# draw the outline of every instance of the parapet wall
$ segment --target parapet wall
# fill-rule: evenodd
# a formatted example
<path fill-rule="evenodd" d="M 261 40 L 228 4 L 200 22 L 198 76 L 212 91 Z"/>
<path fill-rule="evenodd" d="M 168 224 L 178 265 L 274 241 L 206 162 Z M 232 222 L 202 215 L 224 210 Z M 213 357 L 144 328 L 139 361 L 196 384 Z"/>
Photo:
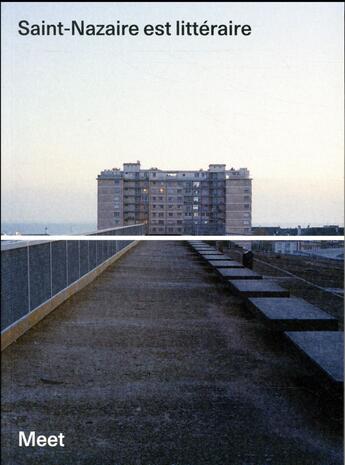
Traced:
<path fill-rule="evenodd" d="M 2 290 L 1 299 L 1 344 L 2 350 L 10 344 L 65 300 L 88 284 L 130 248 L 136 245 L 136 241 L 122 241 L 62 240 L 60 241 L 28 242 L 5 246 L 1 253 L 2 266 L 1 281 Z M 139 224 L 95 233 L 88 235 L 144 235 L 144 225 Z"/>

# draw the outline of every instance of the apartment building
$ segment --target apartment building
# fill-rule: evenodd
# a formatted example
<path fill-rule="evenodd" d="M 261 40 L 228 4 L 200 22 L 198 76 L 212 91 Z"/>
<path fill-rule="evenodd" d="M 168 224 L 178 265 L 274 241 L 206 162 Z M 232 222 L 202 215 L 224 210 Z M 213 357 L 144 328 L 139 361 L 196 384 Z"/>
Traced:
<path fill-rule="evenodd" d="M 183 235 L 251 234 L 251 208 L 252 204 L 251 181 L 249 172 L 246 168 L 234 169 L 227 169 L 225 164 L 211 164 L 207 170 L 183 171 L 167 171 L 156 168 L 142 169 L 139 161 L 135 163 L 125 163 L 122 170 L 115 168 L 103 171 L 97 176 L 98 186 L 98 229 L 102 229 L 139 223 L 147 223 L 147 234 L 158 235 Z"/>

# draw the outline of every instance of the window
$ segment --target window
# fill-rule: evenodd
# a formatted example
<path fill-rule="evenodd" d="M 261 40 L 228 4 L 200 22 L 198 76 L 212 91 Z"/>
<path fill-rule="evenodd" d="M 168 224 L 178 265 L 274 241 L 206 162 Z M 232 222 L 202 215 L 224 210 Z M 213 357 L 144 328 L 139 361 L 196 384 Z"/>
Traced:
<path fill-rule="evenodd" d="M 120 212 L 115 211 L 114 213 L 114 217 L 119 217 L 120 216 Z"/>

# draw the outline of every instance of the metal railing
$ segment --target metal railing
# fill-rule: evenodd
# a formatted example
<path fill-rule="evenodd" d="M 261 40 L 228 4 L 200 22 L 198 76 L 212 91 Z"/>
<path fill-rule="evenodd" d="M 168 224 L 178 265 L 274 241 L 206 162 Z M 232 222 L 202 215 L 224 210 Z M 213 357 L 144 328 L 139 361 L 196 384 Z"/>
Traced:
<path fill-rule="evenodd" d="M 4 330 L 70 286 L 114 256 L 132 242 L 117 240 L 112 241 L 64 240 L 52 241 L 46 240 L 39 242 L 35 241 L 12 243 L 2 245 L 1 254 L 2 269 L 1 278 L 1 330 Z M 145 224 L 138 224 L 129 226 L 108 229 L 86 234 L 103 236 L 112 235 L 145 235 Z"/>

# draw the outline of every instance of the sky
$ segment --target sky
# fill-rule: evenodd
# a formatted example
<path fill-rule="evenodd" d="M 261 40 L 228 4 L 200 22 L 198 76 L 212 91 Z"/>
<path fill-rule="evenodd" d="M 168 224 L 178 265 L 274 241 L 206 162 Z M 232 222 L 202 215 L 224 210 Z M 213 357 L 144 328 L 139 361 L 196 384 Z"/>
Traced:
<path fill-rule="evenodd" d="M 143 168 L 158 167 L 162 169 L 206 169 L 210 163 L 224 163 L 230 168 L 248 167 L 253 179 L 253 225 L 302 225 L 343 224 L 344 117 L 343 56 L 343 3 L 118 3 L 2 2 L 2 222 L 96 222 L 97 175 L 101 170 L 140 160 Z M 134 23 L 140 26 L 179 20 L 226 24 L 231 20 L 235 23 L 252 25 L 252 35 L 235 37 L 123 37 L 19 36 L 18 22 L 25 19 L 31 23 L 67 23 L 74 19 L 92 23 Z"/>

